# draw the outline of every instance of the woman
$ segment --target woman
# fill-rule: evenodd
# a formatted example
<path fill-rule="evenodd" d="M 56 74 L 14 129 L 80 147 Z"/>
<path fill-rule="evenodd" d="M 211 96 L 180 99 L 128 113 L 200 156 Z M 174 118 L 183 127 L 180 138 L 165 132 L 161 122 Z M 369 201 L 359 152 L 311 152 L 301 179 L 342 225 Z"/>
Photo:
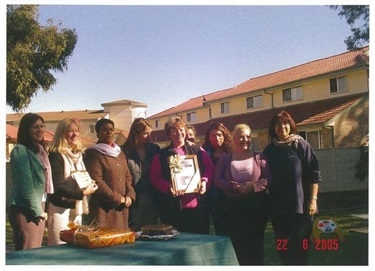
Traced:
<path fill-rule="evenodd" d="M 96 123 L 95 128 L 98 139 L 97 143 L 87 148 L 85 152 L 85 162 L 86 168 L 92 179 L 94 179 L 98 187 L 96 193 L 92 194 L 89 202 L 90 216 L 90 223 L 95 223 L 101 227 L 107 227 L 121 229 L 127 231 L 131 231 L 128 225 L 129 207 L 135 199 L 135 192 L 132 183 L 132 178 L 129 170 L 124 152 L 122 152 L 120 147 L 114 143 L 114 132 L 115 126 L 112 120 L 103 118 Z"/>
<path fill-rule="evenodd" d="M 17 134 L 17 143 L 11 152 L 10 161 L 12 172 L 12 187 L 10 195 L 10 204 L 8 214 L 10 224 L 13 230 L 14 236 L 15 250 L 20 250 L 37 248 L 42 246 L 45 224 L 48 214 L 44 211 L 46 198 L 46 193 L 53 193 L 53 187 L 51 173 L 51 169 L 47 154 L 43 146 L 44 132 L 44 121 L 42 117 L 36 114 L 28 113 L 22 117 Z"/>
<path fill-rule="evenodd" d="M 122 147 L 122 148 L 126 155 L 130 172 L 132 176 L 134 186 L 137 197 L 136 201 L 131 205 L 130 209 L 129 226 L 134 231 L 140 231 L 143 225 L 148 225 L 157 224 L 158 220 L 158 211 L 156 203 L 156 193 L 155 189 L 151 184 L 149 173 L 152 160 L 155 155 L 161 151 L 159 145 L 150 142 L 151 134 L 152 130 L 151 123 L 147 120 L 143 118 L 136 118 L 133 122 L 130 128 L 128 139 Z"/>
<path fill-rule="evenodd" d="M 78 170 L 80 171 L 85 170 L 85 166 L 83 162 L 83 154 L 84 148 L 79 139 L 80 132 L 78 123 L 73 119 L 65 118 L 57 126 L 51 146 L 49 150 L 49 159 L 52 169 L 52 175 L 54 187 L 54 193 L 48 194 L 48 239 L 49 246 L 65 243 L 60 240 L 60 231 L 68 228 L 68 223 L 74 220 L 77 224 L 82 224 L 82 217 L 83 211 L 88 212 L 87 197 L 96 191 L 97 186 L 94 182 L 83 189 L 80 189 L 79 186 L 74 184 L 75 181 L 71 178 L 71 173 Z M 70 217 L 71 209 L 75 209 L 74 216 Z"/>
<path fill-rule="evenodd" d="M 306 248 L 306 243 L 310 238 L 313 222 L 313 217 L 317 212 L 317 203 L 318 185 L 321 181 L 318 159 L 308 142 L 296 134 L 297 131 L 295 123 L 289 113 L 285 111 L 281 111 L 272 118 L 269 128 L 269 134 L 273 142 L 265 148 L 264 153 L 267 156 L 273 176 L 272 186 L 270 187 L 271 209 L 271 219 L 277 242 L 281 244 L 285 244 L 285 249 L 278 250 L 279 256 L 284 265 L 306 265 L 308 251 Z"/>
<path fill-rule="evenodd" d="M 263 249 L 264 233 L 268 218 L 268 209 L 267 188 L 271 180 L 271 176 L 265 156 L 261 153 L 254 152 L 251 147 L 251 131 L 248 125 L 244 124 L 238 124 L 234 129 L 232 134 L 233 140 L 233 148 L 232 152 L 224 154 L 219 160 L 216 166 L 214 182 L 217 187 L 223 191 L 228 196 L 229 220 L 230 236 L 238 261 L 240 265 L 263 265 Z"/>
<path fill-rule="evenodd" d="M 172 117 L 165 125 L 165 132 L 171 141 L 170 145 L 162 149 L 160 154 L 155 156 L 152 162 L 150 172 L 151 184 L 160 191 L 159 195 L 160 213 L 160 219 L 162 223 L 172 225 L 182 232 L 200 233 L 209 234 L 209 215 L 207 207 L 201 203 L 201 196 L 210 188 L 214 170 L 214 166 L 206 152 L 201 148 L 196 145 L 185 144 L 186 129 L 185 124 L 179 117 Z M 176 191 L 173 189 L 169 163 L 169 159 L 174 156 L 184 156 L 186 155 L 197 155 L 198 163 L 201 176 L 201 185 L 197 193 L 185 193 L 182 191 Z"/>
<path fill-rule="evenodd" d="M 192 143 L 195 143 L 196 137 L 196 131 L 193 125 L 188 124 L 187 126 L 186 124 L 186 140 Z"/>
<path fill-rule="evenodd" d="M 222 123 L 218 122 L 213 122 L 208 126 L 202 148 L 206 150 L 215 166 L 220 157 L 226 153 L 230 152 L 232 148 L 232 138 L 230 132 Z M 223 192 L 216 187 L 213 182 L 213 184 L 207 194 L 207 198 L 210 212 L 216 235 L 229 236 L 228 217 L 228 209 L 227 198 Z"/>

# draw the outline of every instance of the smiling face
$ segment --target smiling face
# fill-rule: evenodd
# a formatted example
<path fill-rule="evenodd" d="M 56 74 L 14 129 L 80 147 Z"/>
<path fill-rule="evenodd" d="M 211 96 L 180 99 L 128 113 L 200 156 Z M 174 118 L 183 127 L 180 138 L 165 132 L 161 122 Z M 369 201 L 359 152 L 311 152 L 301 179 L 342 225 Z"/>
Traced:
<path fill-rule="evenodd" d="M 65 138 L 67 142 L 68 145 L 72 148 L 74 148 L 78 143 L 79 132 L 79 128 L 77 124 L 76 123 L 72 123 L 69 128 L 69 129 L 65 134 Z"/>
<path fill-rule="evenodd" d="M 220 148 L 223 144 L 225 139 L 224 136 L 223 132 L 219 130 L 216 129 L 212 129 L 209 135 L 209 140 L 213 148 Z"/>
<path fill-rule="evenodd" d="M 285 121 L 286 122 L 277 122 L 275 126 L 275 133 L 279 141 L 283 141 L 287 139 L 289 137 L 291 130 L 290 124 L 289 123 Z"/>
<path fill-rule="evenodd" d="M 138 133 L 137 138 L 138 145 L 139 144 L 144 144 L 150 142 L 150 140 L 152 129 L 150 127 L 146 127 L 145 129 Z"/>
<path fill-rule="evenodd" d="M 42 142 L 42 141 L 44 137 L 44 131 L 45 125 L 44 125 L 42 120 L 40 119 L 38 119 L 31 127 L 29 131 L 30 137 L 32 142 L 36 144 Z"/>
<path fill-rule="evenodd" d="M 251 141 L 251 133 L 249 129 L 243 128 L 244 129 L 240 129 L 234 134 L 233 139 L 234 147 L 236 151 L 241 152 L 247 151 L 250 149 Z"/>
<path fill-rule="evenodd" d="M 186 133 L 186 130 L 184 126 L 176 126 L 172 128 L 171 128 L 169 133 L 169 137 L 174 147 L 180 147 L 184 145 Z"/>
<path fill-rule="evenodd" d="M 110 123 L 105 123 L 101 125 L 98 134 L 97 132 L 98 142 L 100 143 L 104 143 L 110 145 L 113 143 L 114 139 L 114 128 L 112 124 Z"/>

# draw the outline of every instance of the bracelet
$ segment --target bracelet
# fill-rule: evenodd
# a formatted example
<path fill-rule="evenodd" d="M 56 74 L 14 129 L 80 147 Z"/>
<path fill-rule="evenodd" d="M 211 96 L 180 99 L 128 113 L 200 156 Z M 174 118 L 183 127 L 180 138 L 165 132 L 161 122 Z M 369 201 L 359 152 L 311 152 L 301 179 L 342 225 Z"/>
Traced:
<path fill-rule="evenodd" d="M 315 196 L 311 196 L 310 199 L 314 199 L 317 200 L 319 199 Z"/>

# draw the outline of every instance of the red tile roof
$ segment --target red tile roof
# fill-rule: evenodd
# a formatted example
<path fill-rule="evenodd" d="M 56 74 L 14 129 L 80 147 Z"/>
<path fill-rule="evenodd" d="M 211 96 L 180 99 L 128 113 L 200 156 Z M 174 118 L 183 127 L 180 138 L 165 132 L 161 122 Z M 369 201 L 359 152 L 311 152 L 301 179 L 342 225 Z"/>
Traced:
<path fill-rule="evenodd" d="M 9 140 L 16 142 L 17 140 L 18 127 L 10 125 L 11 124 L 6 124 L 6 139 Z M 45 129 L 44 132 L 44 141 L 47 142 L 51 142 L 53 138 L 54 134 L 54 133 L 50 131 Z"/>
<path fill-rule="evenodd" d="M 330 73 L 351 68 L 369 65 L 368 46 L 360 50 L 350 51 L 337 55 L 313 61 L 297 66 L 276 72 L 250 79 L 235 87 L 217 91 L 197 97 L 191 99 L 183 103 L 154 115 L 148 118 L 155 118 L 167 116 L 202 107 L 205 102 L 211 102 L 219 99 L 223 99 L 250 92 L 279 86 L 286 84 L 308 79 Z"/>
<path fill-rule="evenodd" d="M 366 95 L 367 94 L 355 94 L 357 95 L 345 96 L 332 99 L 329 99 L 313 102 L 299 104 L 282 108 L 276 108 L 253 112 L 230 116 L 223 117 L 212 119 L 204 123 L 193 124 L 198 136 L 204 136 L 209 123 L 216 121 L 223 123 L 231 132 L 238 123 L 246 123 L 254 130 L 267 130 L 272 117 L 277 113 L 285 109 L 291 114 L 297 125 L 316 124 L 323 123 L 342 111 Z M 152 131 L 152 136 L 155 142 L 160 142 L 169 140 L 165 134 L 164 130 Z"/>

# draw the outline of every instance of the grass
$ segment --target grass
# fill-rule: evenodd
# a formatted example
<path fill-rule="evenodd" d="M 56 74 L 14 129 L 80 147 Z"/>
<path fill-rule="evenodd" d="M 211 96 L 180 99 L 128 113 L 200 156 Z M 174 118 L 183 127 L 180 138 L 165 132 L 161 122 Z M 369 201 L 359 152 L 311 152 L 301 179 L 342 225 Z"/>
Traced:
<path fill-rule="evenodd" d="M 309 253 L 309 265 L 345 266 L 350 265 L 368 265 L 368 234 L 351 231 L 351 229 L 366 228 L 368 227 L 368 219 L 359 217 L 353 215 L 368 214 L 368 208 L 360 208 L 356 209 L 340 211 L 321 212 L 318 216 L 329 216 L 339 225 L 344 236 L 344 241 L 338 243 L 338 249 L 332 249 L 327 246 L 325 248 L 322 246 L 311 246 Z M 275 249 L 275 240 L 271 224 L 268 223 L 265 234 L 264 257 L 264 261 L 265 265 L 281 265 Z M 6 220 L 6 243 L 8 248 L 12 243 L 12 230 L 7 219 Z M 329 240 L 332 241 L 335 237 L 331 236 L 321 237 L 327 240 L 327 245 Z"/>

